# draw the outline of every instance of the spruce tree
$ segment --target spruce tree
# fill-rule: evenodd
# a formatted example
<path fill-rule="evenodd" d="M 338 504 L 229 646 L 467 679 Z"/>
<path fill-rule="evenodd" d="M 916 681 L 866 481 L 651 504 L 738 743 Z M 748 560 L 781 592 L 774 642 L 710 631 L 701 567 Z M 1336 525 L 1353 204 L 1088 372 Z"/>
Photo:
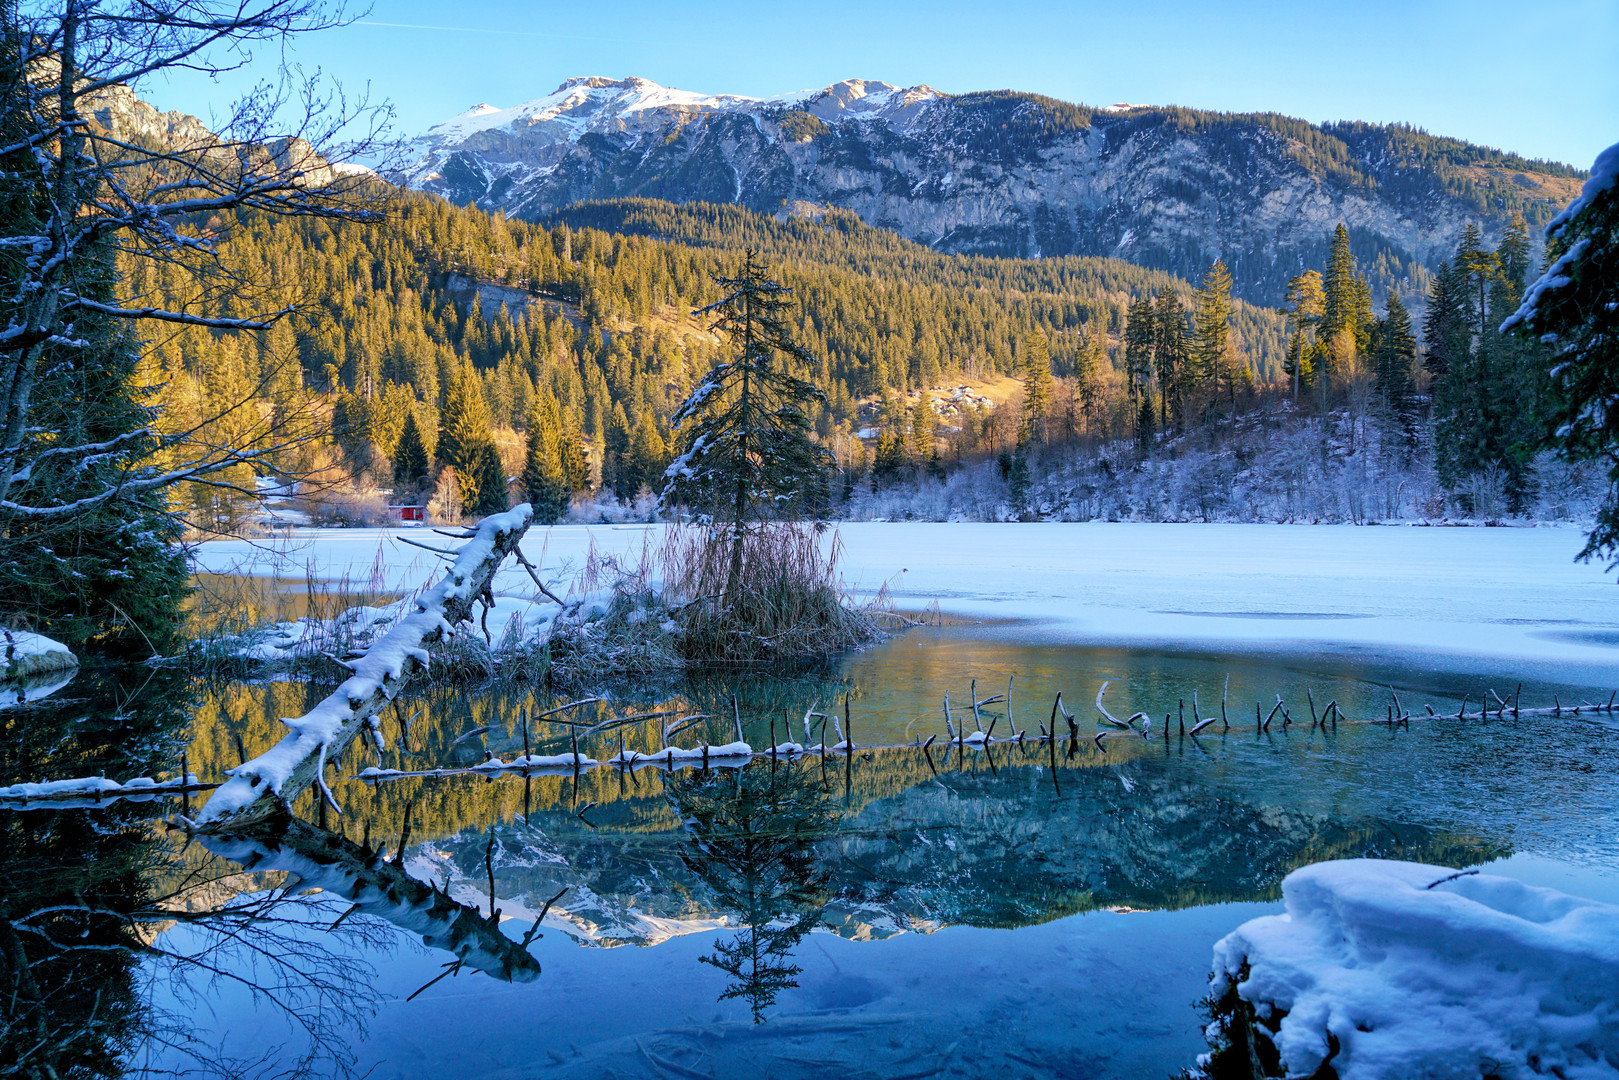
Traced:
<path fill-rule="evenodd" d="M 1199 378 L 1213 395 L 1218 395 L 1222 387 L 1228 390 L 1233 409 L 1235 405 L 1235 389 L 1239 376 L 1235 358 L 1229 348 L 1232 280 L 1222 260 L 1217 259 L 1206 274 L 1197 295 L 1194 316 L 1193 362 Z"/>
<path fill-rule="evenodd" d="M 1053 380 L 1049 349 L 1044 334 L 1032 334 L 1024 337 L 1022 362 L 1020 366 L 1024 384 L 1023 419 L 1020 437 L 1025 444 L 1043 444 L 1047 437 L 1047 419 L 1050 411 L 1053 393 Z"/>
<path fill-rule="evenodd" d="M 478 453 L 484 444 L 492 442 L 492 422 L 482 380 L 470 360 L 463 360 L 455 371 L 448 389 L 441 419 L 437 451 L 438 460 L 457 469 L 464 483 L 473 472 Z"/>
<path fill-rule="evenodd" d="M 1324 348 L 1316 353 L 1326 370 L 1318 373 L 1324 402 L 1331 382 L 1346 378 L 1349 373 L 1343 369 L 1367 351 L 1374 322 L 1369 285 L 1358 270 L 1357 262 L 1351 251 L 1349 235 L 1346 226 L 1340 221 L 1331 243 L 1327 268 L 1321 280 L 1322 296 L 1322 311 L 1315 337 Z"/>
<path fill-rule="evenodd" d="M 1405 456 L 1408 461 L 1417 446 L 1417 413 L 1414 375 L 1417 356 L 1417 345 L 1409 314 L 1397 292 L 1390 291 L 1387 301 L 1385 318 L 1378 329 L 1376 354 L 1376 383 L 1379 395 L 1386 412 L 1395 422 L 1401 434 Z"/>
<path fill-rule="evenodd" d="M 1147 397 L 1149 382 L 1153 375 L 1154 353 L 1158 336 L 1158 324 L 1152 299 L 1144 294 L 1132 302 L 1128 310 L 1124 337 L 1126 385 L 1132 414 L 1139 414 L 1139 403 Z"/>
<path fill-rule="evenodd" d="M 1284 371 L 1291 377 L 1295 402 L 1301 399 L 1301 391 L 1313 387 L 1315 352 L 1317 330 L 1325 314 L 1325 294 L 1322 275 L 1313 268 L 1289 280 L 1287 287 L 1284 307 L 1294 330 L 1288 345 L 1288 351 Z"/>
<path fill-rule="evenodd" d="M 667 462 L 666 446 L 650 409 L 642 411 L 630 442 L 623 467 L 625 484 L 623 493 L 626 498 L 637 496 L 642 488 L 654 488 L 659 482 Z"/>
<path fill-rule="evenodd" d="M 1545 440 L 1570 459 L 1607 461 L 1610 487 L 1580 558 L 1599 556 L 1612 560 L 1619 551 L 1619 410 L 1611 404 L 1619 399 L 1619 143 L 1599 154 L 1580 196 L 1546 226 L 1548 268 L 1525 292 L 1521 306 L 1501 322 L 1500 330 L 1549 346 L 1553 397 Z"/>
<path fill-rule="evenodd" d="M 564 485 L 569 495 L 588 490 L 591 482 L 591 468 L 585 449 L 585 441 L 576 412 L 570 409 L 563 411 L 561 431 L 558 441 L 558 451 Z"/>
<path fill-rule="evenodd" d="M 872 490 L 876 490 L 879 483 L 894 482 L 905 468 L 905 441 L 896 431 L 886 427 L 878 434 L 871 473 Z"/>
<path fill-rule="evenodd" d="M 1434 379 L 1436 464 L 1441 483 L 1453 491 L 1473 489 L 1472 485 L 1492 476 L 1500 484 L 1509 512 L 1521 512 L 1528 504 L 1534 482 L 1532 466 L 1546 394 L 1545 354 L 1530 343 L 1502 337 L 1491 329 L 1511 307 L 1519 291 L 1502 273 L 1503 266 L 1522 267 L 1527 261 L 1525 238 L 1509 236 L 1505 253 L 1485 249 L 1478 226 L 1468 223 L 1443 282 L 1443 295 L 1434 296 L 1434 308 L 1443 300 L 1446 310 L 1429 312 L 1443 356 L 1443 369 Z"/>
<path fill-rule="evenodd" d="M 937 419 L 929 400 L 925 394 L 912 412 L 910 447 L 911 458 L 919 470 L 936 459 Z"/>
<path fill-rule="evenodd" d="M 393 453 L 393 477 L 396 484 L 416 491 L 424 481 L 430 464 L 420 430 L 413 411 L 406 416 L 399 440 Z"/>
<path fill-rule="evenodd" d="M 1154 372 L 1159 389 L 1161 427 L 1184 431 L 1185 380 L 1188 366 L 1188 348 L 1185 316 L 1179 300 L 1172 287 L 1166 286 L 1157 294 L 1153 310 L 1154 354 Z"/>
<path fill-rule="evenodd" d="M 1450 261 L 1441 263 L 1432 281 L 1423 328 L 1423 339 L 1425 348 L 1424 365 L 1436 382 L 1436 394 L 1439 381 L 1454 367 L 1458 368 L 1465 364 L 1470 348 L 1469 314 L 1465 282 Z"/>
<path fill-rule="evenodd" d="M 756 251 L 748 250 L 738 276 L 715 278 L 725 296 L 694 314 L 714 316 L 711 329 L 726 336 L 731 354 L 715 364 L 674 415 L 675 425 L 685 427 L 682 455 L 668 468 L 664 498 L 705 509 L 730 523 L 732 558 L 725 591 L 729 596 L 741 578 L 744 535 L 748 523 L 766 512 L 773 516 L 803 505 L 835 463 L 827 450 L 812 439 L 808 407 L 828 400 L 823 392 L 790 369 L 792 364 L 816 371 L 815 357 L 792 339 L 788 319 L 790 290 L 770 278 Z"/>
<path fill-rule="evenodd" d="M 559 446 L 560 424 L 555 399 L 548 393 L 543 393 L 536 400 L 530 412 L 524 469 L 522 479 L 524 490 L 538 521 L 549 524 L 559 520 L 567 508 L 569 494 L 562 466 Z"/>
<path fill-rule="evenodd" d="M 1087 436 L 1091 435 L 1091 429 L 1101 401 L 1102 385 L 1102 372 L 1107 361 L 1106 346 L 1106 332 L 1099 319 L 1093 319 L 1086 326 L 1074 373 L 1074 393 L 1077 397 Z"/>
<path fill-rule="evenodd" d="M 470 516 L 479 518 L 507 510 L 510 505 L 505 470 L 498 450 L 492 443 L 486 442 L 478 447 L 473 456 L 472 474 L 475 478 L 476 491 L 469 496 L 464 495 L 464 503 Z M 464 480 L 462 491 L 466 491 Z"/>
<path fill-rule="evenodd" d="M 630 449 L 631 435 L 631 425 L 622 402 L 615 402 L 607 422 L 603 440 L 602 461 L 602 485 L 615 491 L 621 499 L 633 497 L 635 478 L 625 473 L 626 457 Z"/>

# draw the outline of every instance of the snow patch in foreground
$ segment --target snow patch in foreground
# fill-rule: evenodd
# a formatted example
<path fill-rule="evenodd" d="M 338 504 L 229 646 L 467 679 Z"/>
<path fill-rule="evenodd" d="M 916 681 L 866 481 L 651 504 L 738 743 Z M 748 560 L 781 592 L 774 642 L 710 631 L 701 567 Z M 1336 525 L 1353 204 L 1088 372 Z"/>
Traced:
<path fill-rule="evenodd" d="M 42 673 L 70 670 L 78 666 L 77 659 L 66 645 L 38 633 L 20 630 L 2 630 L 0 634 L 0 655 L 3 659 L 5 676 L 9 678 L 25 677 Z"/>
<path fill-rule="evenodd" d="M 1444 867 L 1380 860 L 1343 860 L 1316 864 L 1291 873 L 1282 884 L 1286 914 L 1253 919 L 1215 945 L 1212 996 L 1218 1001 L 1235 982 L 1239 997 L 1254 1007 L 1260 1034 L 1269 1033 L 1280 1055 L 1282 1076 L 1310 1076 L 1326 1061 L 1342 1080 L 1407 1080 L 1412 1077 L 1555 1076 L 1576 1080 L 1619 1077 L 1619 907 L 1484 874 L 1461 876 Z"/>

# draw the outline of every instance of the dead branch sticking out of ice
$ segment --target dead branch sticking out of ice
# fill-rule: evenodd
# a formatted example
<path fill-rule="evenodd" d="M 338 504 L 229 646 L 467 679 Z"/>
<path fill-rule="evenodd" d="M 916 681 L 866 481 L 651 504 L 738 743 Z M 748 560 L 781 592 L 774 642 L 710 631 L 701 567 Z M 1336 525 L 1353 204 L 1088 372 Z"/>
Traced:
<path fill-rule="evenodd" d="M 350 665 L 354 674 L 304 716 L 285 721 L 291 732 L 267 752 L 230 770 L 231 778 L 215 792 L 199 816 L 198 825 L 209 832 L 229 832 L 292 801 L 311 786 L 323 782 L 321 774 L 396 695 L 414 672 L 426 669 L 430 658 L 426 647 L 449 638 L 471 615 L 474 601 L 488 596 L 490 581 L 503 560 L 520 542 L 533 516 L 528 503 L 480 522 L 441 581 L 418 598 L 415 609 Z"/>

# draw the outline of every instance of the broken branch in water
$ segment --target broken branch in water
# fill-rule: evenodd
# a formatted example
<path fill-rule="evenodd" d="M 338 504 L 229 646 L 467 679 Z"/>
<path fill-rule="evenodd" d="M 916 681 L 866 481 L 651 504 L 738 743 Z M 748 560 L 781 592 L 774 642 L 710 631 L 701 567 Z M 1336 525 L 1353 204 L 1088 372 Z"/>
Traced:
<path fill-rule="evenodd" d="M 1116 718 L 1107 711 L 1103 704 L 1103 698 L 1110 681 L 1104 680 L 1099 688 L 1095 703 L 1097 709 L 1106 720 L 1120 728 L 1129 728 L 1129 724 Z"/>

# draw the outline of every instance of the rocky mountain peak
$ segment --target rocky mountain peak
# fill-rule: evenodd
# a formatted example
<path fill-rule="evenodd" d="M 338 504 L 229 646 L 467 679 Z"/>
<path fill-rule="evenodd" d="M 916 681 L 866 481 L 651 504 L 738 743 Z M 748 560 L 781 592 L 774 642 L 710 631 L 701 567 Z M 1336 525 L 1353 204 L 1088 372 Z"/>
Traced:
<path fill-rule="evenodd" d="M 1197 281 L 1216 258 L 1225 260 L 1244 299 L 1278 304 L 1287 280 L 1306 265 L 1321 265 L 1335 225 L 1347 223 L 1379 296 L 1392 287 L 1420 295 L 1428 269 L 1450 255 L 1467 221 L 1482 222 L 1488 239 L 1517 211 L 1542 224 L 1573 195 L 1578 172 L 1394 125 L 1317 125 L 1272 114 L 1220 114 L 1127 103 L 1091 108 L 1010 90 L 948 95 L 933 88 L 857 78 L 764 99 L 683 91 L 637 77 L 572 77 L 547 96 L 504 110 L 482 105 L 433 128 L 417 142 L 418 161 L 396 177 L 405 184 L 534 220 L 580 201 L 630 197 L 733 203 L 768 215 L 799 204 L 845 208 L 872 224 L 943 251 L 1025 257 L 1078 254 L 1119 257 Z"/>

